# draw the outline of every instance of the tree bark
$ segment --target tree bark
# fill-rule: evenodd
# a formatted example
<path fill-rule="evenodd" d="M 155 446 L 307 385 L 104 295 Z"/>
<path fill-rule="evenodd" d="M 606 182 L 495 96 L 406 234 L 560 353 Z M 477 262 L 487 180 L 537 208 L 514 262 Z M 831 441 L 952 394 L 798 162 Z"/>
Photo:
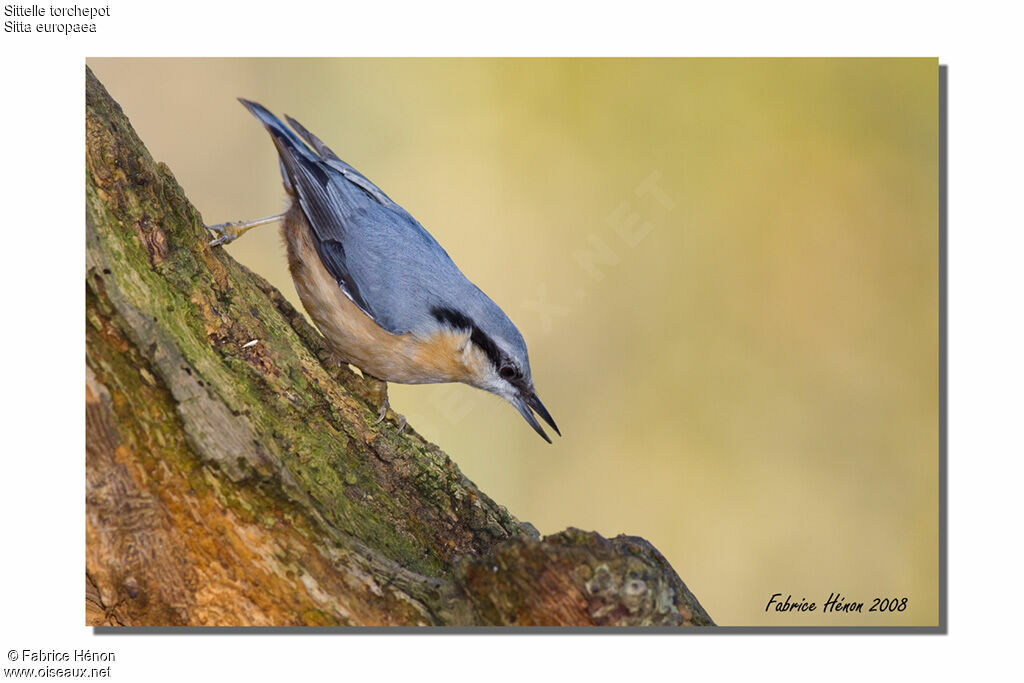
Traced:
<path fill-rule="evenodd" d="M 658 551 L 643 539 L 621 536 L 611 540 L 574 528 L 543 538 L 477 489 L 444 453 L 409 428 L 400 435 L 389 422 L 376 427 L 364 380 L 346 368 L 330 368 L 322 338 L 274 288 L 219 249 L 208 248 L 202 219 L 164 164 L 154 162 L 116 102 L 86 69 L 86 620 L 89 625 L 713 625 L 708 615 Z"/>

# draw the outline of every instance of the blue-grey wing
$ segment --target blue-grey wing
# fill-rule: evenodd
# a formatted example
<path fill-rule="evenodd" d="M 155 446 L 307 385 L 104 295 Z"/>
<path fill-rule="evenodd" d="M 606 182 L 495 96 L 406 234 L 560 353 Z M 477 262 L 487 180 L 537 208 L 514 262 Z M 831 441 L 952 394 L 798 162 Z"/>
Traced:
<path fill-rule="evenodd" d="M 278 151 L 286 183 L 298 197 L 300 205 L 312 229 L 316 248 L 321 260 L 348 298 L 386 330 L 395 334 L 430 329 L 436 321 L 431 310 L 451 300 L 476 299 L 484 295 L 461 274 L 445 251 L 419 223 L 364 176 L 341 160 L 318 139 L 291 118 L 290 123 L 310 145 L 312 150 L 279 120 L 257 103 L 240 100 L 270 131 Z"/>

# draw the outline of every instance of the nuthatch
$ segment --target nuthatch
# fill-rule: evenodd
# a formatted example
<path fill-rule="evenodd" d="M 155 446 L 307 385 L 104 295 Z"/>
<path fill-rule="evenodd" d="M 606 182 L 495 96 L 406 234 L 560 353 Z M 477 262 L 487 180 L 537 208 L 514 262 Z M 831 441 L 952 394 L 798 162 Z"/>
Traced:
<path fill-rule="evenodd" d="M 277 148 L 284 185 L 292 203 L 284 214 L 253 221 L 207 226 L 220 235 L 210 245 L 227 244 L 257 225 L 283 220 L 282 232 L 287 246 L 289 267 L 301 301 L 339 361 L 353 364 L 377 382 L 380 401 L 379 423 L 388 412 L 387 381 L 407 384 L 461 382 L 494 393 L 513 404 L 537 433 L 551 443 L 533 412 L 560 434 L 556 424 L 534 391 L 526 344 L 516 327 L 494 302 L 465 277 L 446 252 L 412 216 L 292 118 L 285 117 L 294 132 L 261 105 L 240 98 L 240 102 L 265 126 Z"/>

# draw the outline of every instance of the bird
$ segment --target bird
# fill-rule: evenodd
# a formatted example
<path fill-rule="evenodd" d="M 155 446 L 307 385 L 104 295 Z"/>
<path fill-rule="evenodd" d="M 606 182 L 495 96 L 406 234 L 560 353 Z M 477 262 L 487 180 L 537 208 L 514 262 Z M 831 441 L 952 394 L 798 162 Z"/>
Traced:
<path fill-rule="evenodd" d="M 214 247 L 230 243 L 255 226 L 280 221 L 290 271 L 302 304 L 323 335 L 333 358 L 339 363 L 355 365 L 372 384 L 379 408 L 376 426 L 389 411 L 387 382 L 411 384 L 460 382 L 492 393 L 510 402 L 543 440 L 552 443 L 536 415 L 561 436 L 557 425 L 536 393 L 525 339 L 503 310 L 461 272 L 441 245 L 415 218 L 297 121 L 286 115 L 288 126 L 260 104 L 239 97 L 239 101 L 267 129 L 278 152 L 280 169 L 289 204 L 283 213 L 252 221 L 238 221 L 205 226 L 217 236 L 209 244 Z M 405 427 L 405 417 L 397 416 L 399 432 Z"/>

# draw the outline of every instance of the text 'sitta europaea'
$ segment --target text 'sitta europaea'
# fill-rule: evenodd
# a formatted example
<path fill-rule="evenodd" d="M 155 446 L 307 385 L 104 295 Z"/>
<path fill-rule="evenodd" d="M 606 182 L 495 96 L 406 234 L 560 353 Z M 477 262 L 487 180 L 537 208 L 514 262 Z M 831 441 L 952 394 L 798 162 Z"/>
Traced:
<path fill-rule="evenodd" d="M 435 239 L 408 213 L 359 172 L 346 163 L 295 120 L 287 117 L 290 129 L 258 103 L 239 100 L 267 128 L 277 149 L 285 188 L 292 202 L 285 213 L 260 220 L 208 226 L 219 235 L 210 245 L 229 243 L 254 226 L 281 220 L 291 274 L 304 307 L 324 335 L 338 361 L 352 364 L 376 381 L 380 404 L 378 423 L 388 414 L 387 382 L 418 383 L 462 382 L 498 395 L 512 403 L 536 432 L 550 443 L 534 412 L 558 433 L 558 427 L 538 397 L 532 379 L 526 343 L 506 314 L 462 273 Z"/>

